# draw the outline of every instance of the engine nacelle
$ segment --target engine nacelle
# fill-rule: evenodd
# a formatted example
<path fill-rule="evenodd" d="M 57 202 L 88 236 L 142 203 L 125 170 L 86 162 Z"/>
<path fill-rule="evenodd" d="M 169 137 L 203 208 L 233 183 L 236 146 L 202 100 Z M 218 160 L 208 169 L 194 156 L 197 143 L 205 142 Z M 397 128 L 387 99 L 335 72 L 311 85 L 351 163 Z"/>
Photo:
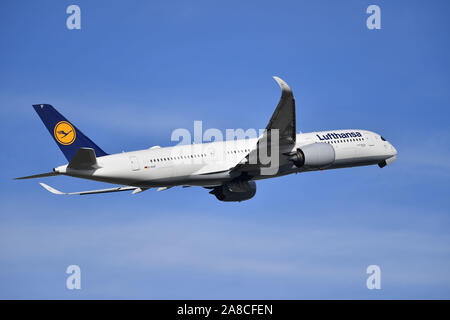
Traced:
<path fill-rule="evenodd" d="M 256 193 L 256 183 L 253 181 L 241 181 L 233 181 L 228 183 L 221 186 L 215 187 L 210 193 L 216 196 L 217 199 L 221 201 L 232 202 L 238 202 L 247 200 L 253 197 Z"/>
<path fill-rule="evenodd" d="M 323 168 L 328 166 L 334 163 L 335 159 L 335 151 L 332 145 L 325 143 L 314 143 L 302 147 L 297 149 L 295 153 L 291 158 L 291 161 L 299 168 L 303 167 L 316 168 Z"/>

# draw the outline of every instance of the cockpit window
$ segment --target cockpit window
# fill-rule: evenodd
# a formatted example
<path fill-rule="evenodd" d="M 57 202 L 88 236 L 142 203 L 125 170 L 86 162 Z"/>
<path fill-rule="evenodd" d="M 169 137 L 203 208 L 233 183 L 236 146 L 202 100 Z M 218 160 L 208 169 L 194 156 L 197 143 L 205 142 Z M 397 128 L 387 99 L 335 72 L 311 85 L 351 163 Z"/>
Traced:
<path fill-rule="evenodd" d="M 386 140 L 383 136 L 379 136 L 381 137 L 381 140 L 386 141 Z"/>

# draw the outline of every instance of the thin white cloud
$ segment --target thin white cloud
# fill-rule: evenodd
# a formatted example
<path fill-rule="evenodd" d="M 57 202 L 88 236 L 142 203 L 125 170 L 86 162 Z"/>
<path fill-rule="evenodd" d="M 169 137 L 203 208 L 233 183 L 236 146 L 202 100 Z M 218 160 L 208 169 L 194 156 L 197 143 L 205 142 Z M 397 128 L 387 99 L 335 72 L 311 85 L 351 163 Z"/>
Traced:
<path fill-rule="evenodd" d="M 183 269 L 224 274 L 303 278 L 315 279 L 320 282 L 326 279 L 351 279 L 364 270 L 365 264 L 378 263 L 389 268 L 390 284 L 406 284 L 413 277 L 415 284 L 450 284 L 450 277 L 445 271 L 450 265 L 450 237 L 442 234 L 434 235 L 417 231 L 397 230 L 382 231 L 378 229 L 341 227 L 331 228 L 318 225 L 292 226 L 284 225 L 282 229 L 261 223 L 236 222 L 222 218 L 205 218 L 186 214 L 185 218 L 152 219 L 121 225 L 107 223 L 103 226 L 50 225 L 39 222 L 1 225 L 1 262 L 14 261 L 53 260 L 69 256 L 74 252 L 80 252 L 103 265 L 121 267 L 131 275 L 135 271 L 173 269 Z"/>

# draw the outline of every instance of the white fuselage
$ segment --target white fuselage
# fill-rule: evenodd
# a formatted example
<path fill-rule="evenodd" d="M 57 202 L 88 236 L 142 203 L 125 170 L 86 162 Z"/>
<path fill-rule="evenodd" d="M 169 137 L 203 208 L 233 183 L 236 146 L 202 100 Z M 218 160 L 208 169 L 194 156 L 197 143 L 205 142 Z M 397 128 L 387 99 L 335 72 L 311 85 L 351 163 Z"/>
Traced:
<path fill-rule="evenodd" d="M 184 186 L 216 186 L 236 178 L 230 170 L 245 159 L 249 152 L 255 148 L 258 138 L 236 140 L 187 145 L 179 145 L 171 147 L 153 147 L 149 149 L 109 155 L 97 158 L 99 168 L 92 170 L 72 170 L 65 165 L 55 168 L 54 171 L 71 176 L 118 184 L 147 188 L 151 187 Z M 334 147 L 335 155 L 335 160 L 333 164 L 324 168 L 299 168 L 289 161 L 280 162 L 276 174 L 266 175 L 257 172 L 253 172 L 250 179 L 254 180 L 270 178 L 298 172 L 359 166 L 377 164 L 388 159 L 395 160 L 397 152 L 393 146 L 379 135 L 371 131 L 350 129 L 352 130 L 338 130 L 296 134 L 296 144 L 279 151 L 283 153 L 293 152 L 298 148 L 314 143 L 327 143 Z M 359 132 L 360 136 L 350 136 L 345 133 Z"/>

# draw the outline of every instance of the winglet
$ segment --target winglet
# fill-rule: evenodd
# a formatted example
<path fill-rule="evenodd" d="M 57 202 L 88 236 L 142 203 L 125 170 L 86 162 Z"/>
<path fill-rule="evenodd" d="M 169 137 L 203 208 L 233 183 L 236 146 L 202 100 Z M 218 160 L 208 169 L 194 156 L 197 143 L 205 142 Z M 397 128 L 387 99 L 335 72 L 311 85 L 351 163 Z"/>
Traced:
<path fill-rule="evenodd" d="M 282 93 L 285 94 L 293 94 L 292 90 L 286 82 L 280 78 L 276 76 L 273 76 L 274 79 L 278 84 L 282 90 Z"/>
<path fill-rule="evenodd" d="M 65 193 L 64 193 L 58 190 L 51 187 L 50 186 L 43 183 L 38 183 L 48 191 L 54 194 L 60 195 L 67 194 Z"/>

